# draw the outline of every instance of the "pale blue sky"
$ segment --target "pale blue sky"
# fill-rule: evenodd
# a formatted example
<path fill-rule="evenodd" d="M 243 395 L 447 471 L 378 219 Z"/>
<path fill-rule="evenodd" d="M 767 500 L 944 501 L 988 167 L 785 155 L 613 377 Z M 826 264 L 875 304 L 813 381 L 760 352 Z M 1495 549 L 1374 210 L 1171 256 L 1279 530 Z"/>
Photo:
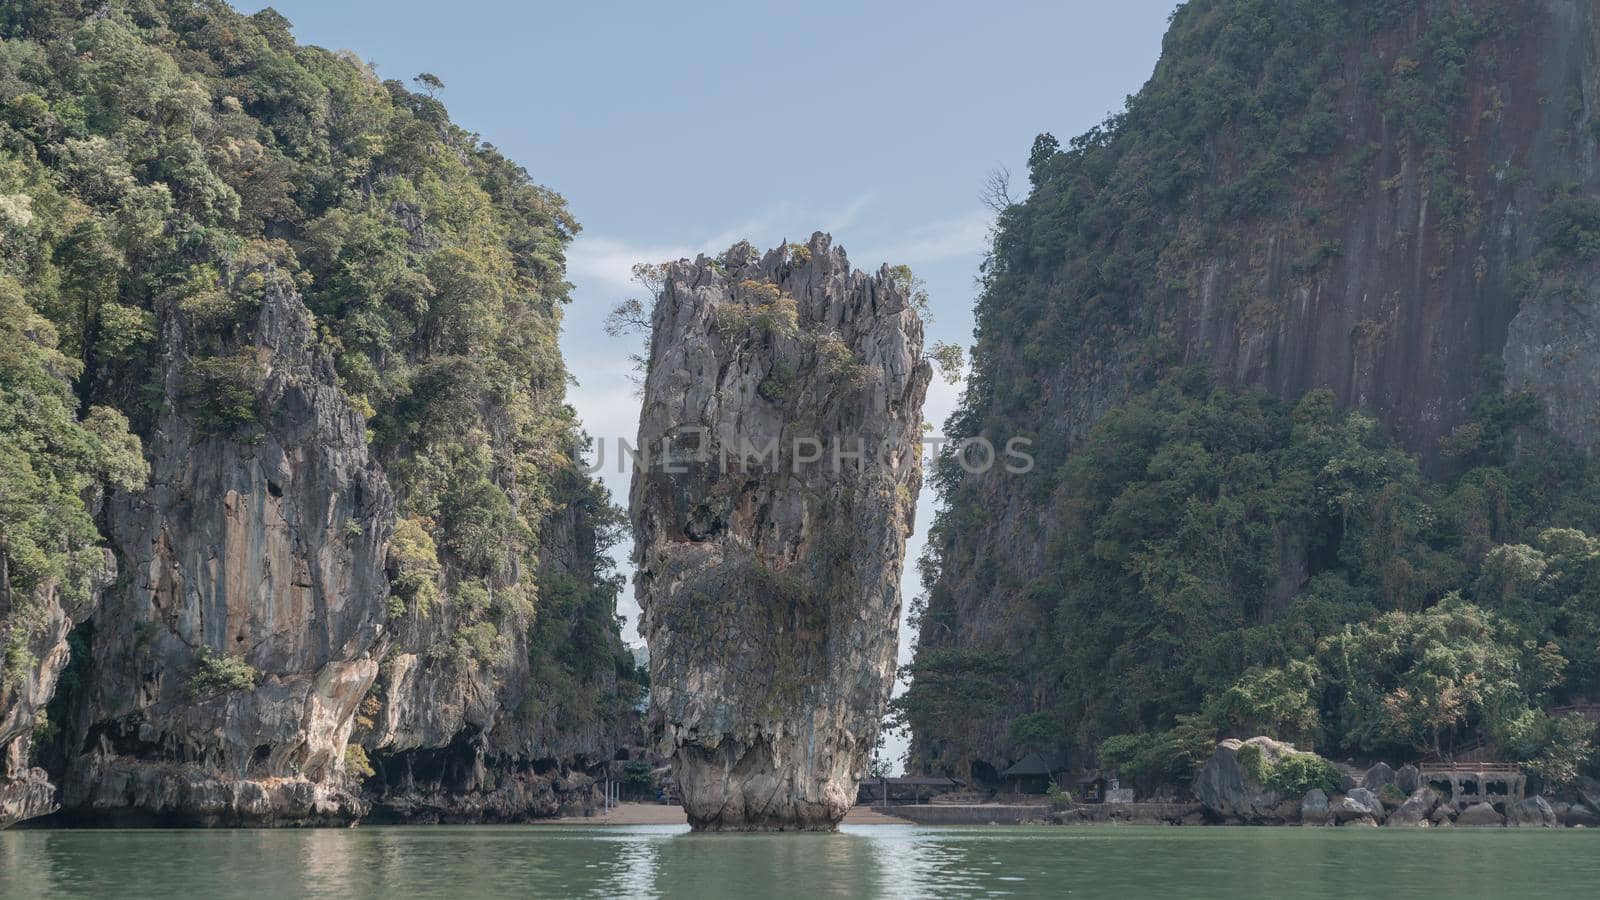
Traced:
<path fill-rule="evenodd" d="M 610 305 L 633 294 L 626 277 L 631 263 L 719 252 L 740 237 L 764 247 L 828 229 L 862 269 L 907 262 L 927 281 L 936 317 L 929 339 L 970 343 L 976 277 L 990 218 L 978 198 L 987 171 L 1010 167 L 1015 195 L 1026 192 L 1025 160 L 1035 134 L 1049 130 L 1064 140 L 1098 123 L 1150 76 L 1174 0 L 1042 2 L 879 2 L 705 3 L 617 2 L 518 3 L 477 0 L 421 3 L 411 0 L 282 0 L 271 5 L 293 22 L 298 40 L 358 53 L 385 77 L 407 79 L 424 70 L 441 77 L 452 117 L 524 165 L 535 179 L 563 194 L 584 229 L 569 255 L 569 279 L 577 285 L 563 340 L 569 367 L 579 382 L 571 396 L 592 435 L 633 438 L 638 405 L 628 375 L 632 342 L 608 339 L 600 326 Z M 953 409 L 958 391 L 936 382 L 926 412 L 937 426 Z M 925 490 L 908 559 L 916 560 L 935 499 Z M 606 481 L 625 504 L 628 478 L 607 466 Z M 630 593 L 621 604 L 630 641 L 637 612 Z M 906 599 L 920 591 L 914 566 L 907 565 Z M 269 4 L 243 2 L 248 12 Z"/>

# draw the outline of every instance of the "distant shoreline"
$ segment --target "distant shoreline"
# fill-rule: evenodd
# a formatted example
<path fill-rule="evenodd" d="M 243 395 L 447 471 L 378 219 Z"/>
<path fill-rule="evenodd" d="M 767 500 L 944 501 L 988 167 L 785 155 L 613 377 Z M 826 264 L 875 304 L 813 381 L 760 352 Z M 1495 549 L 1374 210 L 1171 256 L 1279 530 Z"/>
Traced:
<path fill-rule="evenodd" d="M 649 825 L 688 825 L 687 817 L 680 805 L 649 803 L 621 803 L 606 813 L 589 816 L 571 816 L 538 821 L 531 824 L 546 825 L 628 826 Z M 909 820 L 890 816 L 870 807 L 854 806 L 842 822 L 846 825 L 909 825 L 918 824 Z"/>
<path fill-rule="evenodd" d="M 890 807 L 887 811 L 864 805 L 853 806 L 841 824 L 849 826 L 899 825 L 934 827 L 1073 826 L 1227 827 L 1332 827 L 1332 823 L 1320 825 L 1295 821 L 1248 823 L 1241 822 L 1225 823 L 1204 816 L 1200 803 L 1081 804 L 1058 810 L 1044 804 L 928 804 Z M 649 803 L 622 803 L 606 814 L 540 820 L 531 824 L 550 826 L 687 826 L 687 817 L 677 805 Z M 1457 826 L 1471 831 L 1503 826 Z M 1581 824 L 1550 829 L 1563 830 L 1585 827 Z"/>

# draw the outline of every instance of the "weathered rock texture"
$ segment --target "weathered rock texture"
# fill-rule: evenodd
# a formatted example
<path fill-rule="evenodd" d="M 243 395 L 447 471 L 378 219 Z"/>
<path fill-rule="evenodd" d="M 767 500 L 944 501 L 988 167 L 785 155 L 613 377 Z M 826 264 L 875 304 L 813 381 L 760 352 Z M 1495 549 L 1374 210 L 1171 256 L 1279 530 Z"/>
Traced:
<path fill-rule="evenodd" d="M 1333 814 L 1330 800 L 1325 791 L 1321 789 L 1312 789 L 1305 794 L 1300 805 L 1300 820 L 1302 825 L 1326 825 L 1331 824 Z"/>
<path fill-rule="evenodd" d="M 33 662 L 25 676 L 15 683 L 0 683 L 0 827 L 57 810 L 57 789 L 43 769 L 31 765 L 32 736 L 43 719 L 61 674 L 70 660 L 68 636 L 73 626 L 91 612 L 100 591 L 116 576 L 115 556 L 106 551 L 102 573 L 92 581 L 91 592 L 78 603 L 70 602 L 53 584 L 39 590 L 31 605 L 42 612 L 43 626 L 34 630 L 25 652 Z"/>
<path fill-rule="evenodd" d="M 62 807 L 58 821 L 94 824 L 307 824 L 347 822 L 369 809 L 405 821 L 519 819 L 592 803 L 592 777 L 637 723 L 638 682 L 614 613 L 619 583 L 604 552 L 621 521 L 602 488 L 579 472 L 558 333 L 568 299 L 564 251 L 578 227 L 560 197 L 451 119 L 438 100 L 410 92 L 352 57 L 297 43 L 285 18 L 175 0 L 100 7 L 50 0 L 5 13 L 7 43 L 54 64 L 5 66 L 3 98 L 97 110 L 68 129 L 0 123 L 0 235 L 0 752 L 0 824 Z M 118 564 L 114 582 L 92 586 L 88 571 L 106 549 Z"/>
<path fill-rule="evenodd" d="M 414 823 L 473 823 L 516 822 L 585 811 L 599 804 L 601 798 L 587 769 L 610 760 L 616 747 L 628 742 L 637 718 L 625 722 L 598 708 L 578 718 L 544 696 L 549 687 L 536 682 L 534 660 L 553 651 L 551 646 L 533 646 L 533 622 L 520 621 L 501 629 L 504 643 L 492 659 L 481 663 L 428 652 L 430 648 L 448 644 L 458 623 L 448 608 L 429 618 L 402 622 L 395 652 L 387 655 L 381 670 L 381 697 L 373 700 L 372 724 L 359 735 L 378 773 L 365 786 L 373 803 L 370 820 Z M 597 545 L 596 524 L 603 512 L 584 501 L 565 506 L 547 519 L 540 535 L 540 577 L 548 591 L 556 578 L 581 590 L 606 589 L 597 604 L 613 616 L 615 589 L 601 574 L 604 561 Z M 603 666 L 587 674 L 601 695 L 616 691 L 618 678 L 608 645 L 584 650 Z M 559 646 L 596 639 L 579 613 L 570 620 L 545 621 L 541 626 L 557 633 Z M 551 619 L 565 612 L 553 608 L 543 611 Z"/>
<path fill-rule="evenodd" d="M 1454 821 L 1455 825 L 1465 827 L 1499 827 L 1505 825 L 1505 817 L 1496 810 L 1494 806 L 1486 802 L 1480 802 L 1466 807 L 1457 814 Z"/>
<path fill-rule="evenodd" d="M 1386 814 L 1382 804 L 1373 792 L 1364 788 L 1354 788 L 1334 803 L 1331 807 L 1337 824 L 1369 820 L 1374 824 L 1383 821 Z"/>
<path fill-rule="evenodd" d="M 930 367 L 922 357 L 922 325 L 904 290 L 885 269 L 874 276 L 851 271 L 844 252 L 819 233 L 803 246 L 784 246 L 760 256 L 745 243 L 717 259 L 670 264 L 656 304 L 638 442 L 653 458 L 635 472 L 631 498 L 644 631 L 651 647 L 652 726 L 669 754 L 691 824 L 700 830 L 833 829 L 851 804 L 875 740 L 894 672 L 902 561 L 922 475 L 916 452 Z M 748 459 L 776 442 L 778 463 Z M 868 451 L 859 465 L 847 456 L 863 447 Z M 914 452 L 880 454 L 885 445 Z"/>
<path fill-rule="evenodd" d="M 1419 827 L 1428 827 L 1430 817 L 1438 806 L 1439 798 L 1438 793 L 1427 787 L 1419 787 L 1411 793 L 1405 801 L 1388 818 L 1384 825 L 1392 827 L 1400 826 Z"/>
<path fill-rule="evenodd" d="M 546 642 L 535 648 L 532 609 L 504 618 L 486 659 L 451 652 L 461 624 L 450 605 L 397 620 L 392 610 L 390 545 L 397 505 L 383 469 L 369 452 L 365 424 L 338 384 L 331 362 L 314 337 L 311 315 L 289 284 L 270 288 L 239 348 L 255 363 L 256 422 L 213 434 L 200 428 L 184 317 L 176 308 L 163 311 L 161 376 L 166 410 L 150 443 L 152 478 L 146 490 L 115 495 L 106 509 L 109 537 L 124 561 L 122 577 L 109 586 L 83 638 L 82 684 L 64 701 L 61 818 L 66 823 L 194 825 L 342 824 L 367 816 L 402 822 L 520 821 L 588 809 L 599 800 L 587 768 L 609 760 L 627 723 L 607 708 L 578 721 L 537 682 L 532 668 L 577 639 L 583 689 L 610 696 L 617 688 L 613 585 L 603 574 L 595 524 L 607 515 L 581 475 L 542 525 L 538 572 L 516 573 L 566 592 L 545 614 Z M 39 670 L 0 728 L 18 759 L 21 735 L 51 696 L 75 616 L 52 605 L 56 617 Z M 6 819 L 54 812 L 57 794 L 41 769 L 25 770 L 13 762 L 0 796 Z M 248 679 L 219 685 L 205 677 L 222 660 Z M 349 752 L 361 745 L 371 754 L 372 775 L 351 768 Z"/>
<path fill-rule="evenodd" d="M 1555 809 L 1545 797 L 1537 795 L 1509 805 L 1507 820 L 1507 825 L 1514 827 L 1537 827 L 1554 828 L 1560 825 Z"/>
<path fill-rule="evenodd" d="M 1294 745 L 1259 736 L 1245 741 L 1230 739 L 1220 742 L 1212 756 L 1195 777 L 1194 790 L 1209 814 L 1221 820 L 1254 823 L 1272 823 L 1292 820 L 1311 797 L 1285 798 L 1262 783 L 1252 772 L 1258 768 L 1268 769 L 1284 757 L 1296 752 Z M 1325 795 L 1312 804 L 1318 825 L 1337 807 L 1329 805 Z M 1252 755 L 1257 756 L 1257 761 L 1244 758 Z"/>
<path fill-rule="evenodd" d="M 212 824 L 344 821 L 359 816 L 366 806 L 342 774 L 354 711 L 376 677 L 388 589 L 384 555 L 395 515 L 389 487 L 368 454 L 364 422 L 339 389 L 329 358 L 317 346 L 309 313 L 292 290 L 280 284 L 268 289 L 244 349 L 257 368 L 259 425 L 212 435 L 199 429 L 185 316 L 166 310 L 160 371 L 166 411 L 150 443 L 152 474 L 148 490 L 114 496 L 108 511 L 110 537 L 124 559 L 123 576 L 106 594 L 94 619 L 86 688 L 75 711 L 77 742 L 63 793 L 68 810 L 104 823 L 125 814 L 141 820 Z M 244 691 L 203 686 L 204 655 L 249 665 L 258 683 Z"/>
<path fill-rule="evenodd" d="M 1246 215 L 1218 214 L 1220 201 L 1257 187 L 1227 113 L 1149 104 L 1128 133 L 1090 135 L 1095 163 L 1071 183 L 1052 185 L 1047 199 L 1096 191 L 1103 180 L 1138 172 L 1148 218 L 1125 222 L 1100 209 L 1090 216 L 1091 247 L 1066 250 L 1049 235 L 1082 225 L 1027 216 L 1021 203 L 1001 223 L 1016 252 L 995 262 L 990 276 L 1006 286 L 979 302 L 977 364 L 964 429 L 990 435 L 1035 433 L 1045 472 L 1098 422 L 1167 365 L 1201 366 L 1215 382 L 1263 389 L 1291 402 L 1313 389 L 1330 388 L 1341 404 L 1366 410 L 1428 465 L 1502 370 L 1505 389 L 1532 391 L 1555 433 L 1592 448 L 1600 434 L 1600 287 L 1594 259 L 1547 227 L 1568 191 L 1582 217 L 1600 194 L 1600 133 L 1590 127 L 1600 106 L 1600 16 L 1591 0 L 1466 0 L 1460 3 L 1388 3 L 1393 15 L 1366 15 L 1375 5 L 1339 7 L 1336 31 L 1318 43 L 1339 61 L 1321 82 L 1331 91 L 1323 107 L 1280 109 L 1285 140 L 1305 112 L 1329 126 L 1327 144 L 1292 163 L 1282 196 Z M 1046 625 L 1027 597 L 1076 498 L 1035 499 L 1038 484 L 993 473 L 964 477 L 949 502 L 983 524 L 950 532 L 929 609 L 947 627 L 922 632 L 922 647 L 1005 657 Z M 1051 684 L 1022 679 L 985 719 L 952 736 L 928 730 L 914 736 L 913 767 L 959 772 L 972 762 L 997 770 L 1021 754 L 1008 740 L 1011 719 L 1047 705 Z M 1288 16 L 1294 4 L 1273 4 L 1266 14 L 1217 0 L 1181 8 L 1146 95 L 1178 96 L 1175 80 L 1201 60 L 1229 55 L 1236 31 L 1214 27 L 1225 14 Z M 1403 93 L 1408 73 L 1437 64 L 1428 42 L 1468 15 L 1496 15 L 1437 94 Z M 1186 136 L 1182 156 L 1147 165 L 1162 129 Z M 1267 69 L 1262 84 L 1283 84 L 1288 76 Z M 1436 117 L 1426 129 L 1413 126 L 1412 114 Z"/>

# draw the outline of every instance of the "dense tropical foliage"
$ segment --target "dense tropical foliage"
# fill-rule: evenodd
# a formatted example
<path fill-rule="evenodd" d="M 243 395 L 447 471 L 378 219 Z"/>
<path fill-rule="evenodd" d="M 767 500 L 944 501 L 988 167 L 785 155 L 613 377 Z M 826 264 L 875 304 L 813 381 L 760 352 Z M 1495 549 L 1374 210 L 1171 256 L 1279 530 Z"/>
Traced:
<path fill-rule="evenodd" d="M 1540 400 L 1508 390 L 1498 361 L 1451 368 L 1469 398 L 1448 412 L 1461 426 L 1425 443 L 1363 377 L 1378 365 L 1363 354 L 1387 325 L 1338 319 L 1318 340 L 1349 339 L 1346 396 L 1292 385 L 1338 383 L 1284 362 L 1301 330 L 1329 323 L 1283 312 L 1293 304 L 1336 306 L 1344 283 L 1319 282 L 1347 252 L 1340 240 L 1374 231 L 1366 212 L 1403 208 L 1399 195 L 1425 198 L 1427 238 L 1409 225 L 1377 238 L 1436 262 L 1428 288 L 1376 274 L 1361 290 L 1392 290 L 1401 318 L 1446 276 L 1453 249 L 1483 221 L 1485 183 L 1467 161 L 1495 114 L 1476 103 L 1516 78 L 1504 53 L 1541 13 L 1539 4 L 1397 0 L 1190 0 L 1175 11 L 1155 76 L 1103 125 L 1067 142 L 1040 134 L 1029 155 L 1027 196 L 1013 201 L 1001 181 L 991 197 L 998 218 L 978 300 L 970 382 L 947 431 L 951 439 L 1032 437 L 1041 474 L 1007 482 L 967 474 L 948 453 L 931 478 L 945 499 L 922 562 L 927 594 L 911 605 L 922 635 L 897 712 L 914 733 L 912 764 L 963 776 L 1044 747 L 1074 750 L 1147 786 L 1184 781 L 1221 736 L 1273 735 L 1343 755 L 1405 759 L 1487 740 L 1496 752 L 1557 778 L 1573 777 L 1589 757 L 1587 724 L 1548 710 L 1597 700 L 1593 546 L 1600 529 L 1600 474 L 1585 454 L 1547 434 Z M 1541 182 L 1531 257 L 1466 304 L 1551 290 L 1600 247 L 1594 200 Z M 1389 428 L 1346 408 L 1365 405 L 1389 414 Z M 1414 357 L 1419 365 L 1439 364 L 1435 346 Z M 1529 184 L 1530 175 L 1512 167 L 1506 184 Z M 1264 384 L 1274 395 L 1216 384 Z M 993 534 L 1024 537 L 1015 553 Z"/>
<path fill-rule="evenodd" d="M 258 394 L 264 374 L 249 344 L 263 298 L 276 291 L 302 295 L 349 401 L 368 418 L 369 439 L 400 500 L 391 614 L 420 621 L 448 604 L 454 629 L 433 652 L 488 661 L 506 645 L 499 630 L 525 627 L 539 615 L 540 532 L 549 516 L 576 503 L 608 517 L 609 500 L 569 481 L 576 435 L 557 338 L 567 291 L 563 252 L 578 227 L 560 198 L 490 146 L 448 119 L 436 76 L 418 76 L 415 88 L 380 77 L 353 55 L 295 43 L 286 20 L 271 9 L 244 16 L 218 0 L 19 0 L 0 7 L 0 439 L 0 547 L 4 548 L 7 609 L 46 581 L 81 592 L 98 540 L 90 513 L 94 482 L 132 488 L 144 477 L 136 435 L 149 435 L 171 402 L 181 405 L 199 434 L 247 440 L 266 412 Z M 621 652 L 611 611 L 617 584 L 604 579 L 595 591 L 556 591 L 566 627 L 601 631 L 583 642 L 607 668 Z M 591 707 L 581 663 L 554 654 L 571 636 L 538 638 L 543 691 Z M 174 328 L 186 356 L 180 395 L 167 397 L 156 366 Z M 2 627 L 18 647 L 30 625 L 16 609 Z"/>
<path fill-rule="evenodd" d="M 1338 411 L 1329 392 L 1315 391 L 1291 407 L 1258 393 L 1208 388 L 1202 373 L 1183 369 L 1103 420 L 1055 473 L 1056 490 L 1070 501 L 1050 552 L 1050 569 L 1022 592 L 1050 624 L 1031 647 L 1006 655 L 948 649 L 918 654 L 913 688 L 899 703 L 910 724 L 960 735 L 950 722 L 980 723 L 1003 683 L 1024 671 L 1046 673 L 1051 699 L 1013 724 L 1014 735 L 1049 735 L 1054 721 L 1066 743 L 1100 745 L 1103 760 L 1150 784 L 1181 779 L 1221 735 L 1267 734 L 1352 754 L 1403 757 L 1452 749 L 1484 737 L 1538 769 L 1571 776 L 1588 754 L 1588 727 L 1541 711 L 1600 695 L 1600 538 L 1600 467 L 1541 433 L 1536 407 L 1524 397 L 1491 395 L 1453 439 L 1443 473 L 1424 473 L 1360 414 Z M 940 628 L 941 609 L 924 610 L 921 628 Z"/>

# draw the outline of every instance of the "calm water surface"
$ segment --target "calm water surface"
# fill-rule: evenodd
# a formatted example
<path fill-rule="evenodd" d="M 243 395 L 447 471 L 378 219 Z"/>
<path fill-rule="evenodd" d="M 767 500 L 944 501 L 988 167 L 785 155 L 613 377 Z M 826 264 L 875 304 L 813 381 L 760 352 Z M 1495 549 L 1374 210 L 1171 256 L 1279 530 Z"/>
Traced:
<path fill-rule="evenodd" d="M 906 826 L 856 826 L 834 835 L 689 835 L 684 827 L 361 827 L 347 830 L 145 831 L 0 831 L 0 896 L 157 898 L 394 897 L 837 897 L 1104 896 L 1129 897 L 1502 897 L 1593 896 L 1600 882 L 1600 831 L 1490 831 L 1257 828 L 926 828 Z"/>

